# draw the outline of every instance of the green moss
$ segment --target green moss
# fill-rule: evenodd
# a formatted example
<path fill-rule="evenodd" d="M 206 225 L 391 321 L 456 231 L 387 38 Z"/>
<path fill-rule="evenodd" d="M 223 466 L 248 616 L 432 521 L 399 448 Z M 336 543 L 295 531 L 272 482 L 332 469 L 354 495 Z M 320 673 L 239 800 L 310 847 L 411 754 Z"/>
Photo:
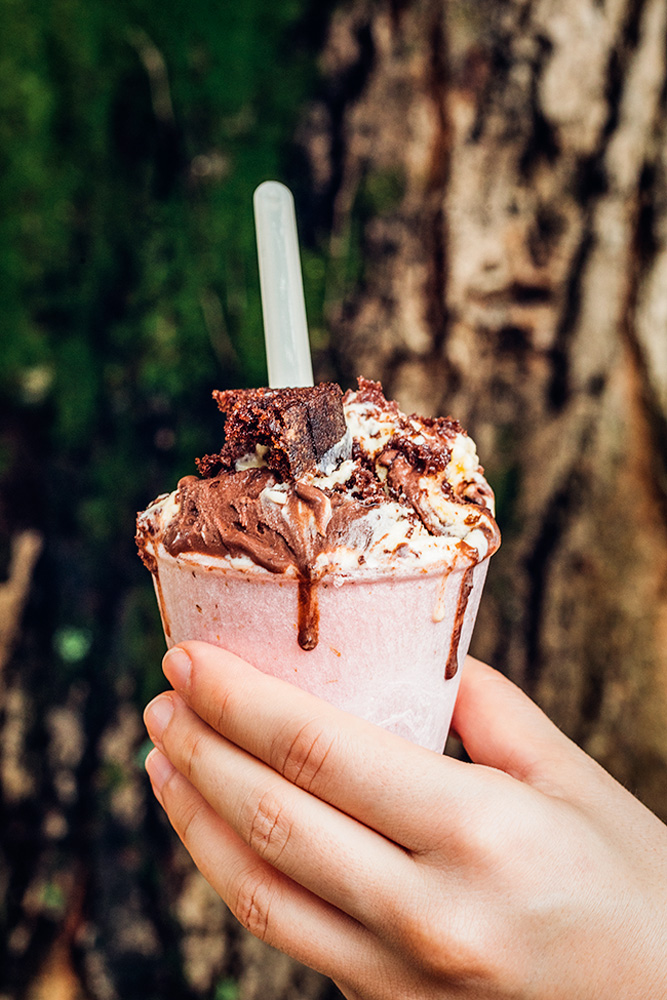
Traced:
<path fill-rule="evenodd" d="M 358 196 L 360 210 L 364 214 L 372 216 L 379 216 L 393 212 L 401 203 L 405 195 L 406 179 L 404 171 L 400 168 L 394 168 L 381 171 L 375 171 L 368 173 L 365 177 Z"/>
<path fill-rule="evenodd" d="M 238 1000 L 240 995 L 239 986 L 235 980 L 227 978 L 217 984 L 214 996 L 215 1000 Z"/>

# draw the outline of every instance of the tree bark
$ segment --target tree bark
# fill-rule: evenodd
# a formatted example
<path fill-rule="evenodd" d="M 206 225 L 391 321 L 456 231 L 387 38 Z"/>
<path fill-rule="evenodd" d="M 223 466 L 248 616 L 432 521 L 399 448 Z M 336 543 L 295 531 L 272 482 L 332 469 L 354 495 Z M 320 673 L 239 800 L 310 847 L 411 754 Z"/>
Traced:
<path fill-rule="evenodd" d="M 558 723 L 661 816 L 667 819 L 667 593 L 667 268 L 666 15 L 663 0 L 516 0 L 512 2 L 416 0 L 390 4 L 356 3 L 335 14 L 322 60 L 328 87 L 324 100 L 312 108 L 303 136 L 320 200 L 333 206 L 328 314 L 339 368 L 348 381 L 357 373 L 380 379 L 408 410 L 454 414 L 470 429 L 496 492 L 504 545 L 493 561 L 473 649 L 522 684 Z M 349 80 L 358 80 L 357 92 L 347 101 Z"/>

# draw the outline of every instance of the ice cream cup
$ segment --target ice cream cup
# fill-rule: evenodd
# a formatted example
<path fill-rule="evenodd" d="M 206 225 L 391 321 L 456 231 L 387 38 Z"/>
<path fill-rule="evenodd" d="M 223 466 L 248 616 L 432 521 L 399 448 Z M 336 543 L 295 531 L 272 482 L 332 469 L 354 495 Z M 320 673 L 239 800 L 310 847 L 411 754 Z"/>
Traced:
<path fill-rule="evenodd" d="M 343 709 L 364 718 L 426 748 L 442 753 L 447 739 L 464 660 L 469 645 L 488 565 L 488 559 L 472 565 L 461 561 L 452 568 L 356 577 L 325 577 L 309 586 L 294 578 L 265 571 L 243 572 L 226 567 L 223 561 L 187 552 L 174 557 L 158 546 L 153 577 L 168 646 L 190 639 L 205 640 L 231 651 L 263 671 L 290 682 Z M 316 645 L 304 650 L 297 640 L 305 625 L 314 631 Z"/>

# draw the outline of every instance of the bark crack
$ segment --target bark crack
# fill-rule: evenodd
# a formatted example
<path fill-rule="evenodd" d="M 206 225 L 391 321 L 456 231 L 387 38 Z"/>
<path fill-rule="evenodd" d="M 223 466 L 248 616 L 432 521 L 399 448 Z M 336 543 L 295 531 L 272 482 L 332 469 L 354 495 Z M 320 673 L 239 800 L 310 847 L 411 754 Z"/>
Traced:
<path fill-rule="evenodd" d="M 646 0 L 631 0 L 617 45 L 612 48 L 608 59 L 606 78 L 607 114 L 598 145 L 591 155 L 582 159 L 578 165 L 577 176 L 577 200 L 583 208 L 583 231 L 579 249 L 572 261 L 566 281 L 565 302 L 557 328 L 551 354 L 553 372 L 549 392 L 549 401 L 554 413 L 561 412 L 571 398 L 570 348 L 579 315 L 587 264 L 595 246 L 594 215 L 599 201 L 608 192 L 608 179 L 605 161 L 611 139 L 617 129 L 629 63 L 635 54 L 639 41 L 641 20 Z"/>
<path fill-rule="evenodd" d="M 445 36 L 444 19 L 438 9 L 430 27 L 429 37 L 428 92 L 435 112 L 436 134 L 432 149 L 427 198 L 429 209 L 428 229 L 431 242 L 431 251 L 428 257 L 429 271 L 425 288 L 426 306 L 426 322 L 432 332 L 433 354 L 439 358 L 444 356 L 443 347 L 446 340 L 448 327 L 448 311 L 446 305 L 447 267 L 447 223 L 444 207 L 444 203 L 450 170 L 451 130 L 444 98 L 447 86 L 447 41 Z"/>
<path fill-rule="evenodd" d="M 551 496 L 547 507 L 542 516 L 540 531 L 530 553 L 524 560 L 526 574 L 531 583 L 527 599 L 526 618 L 526 651 L 525 676 L 527 683 L 534 685 L 541 674 L 542 662 L 541 640 L 543 633 L 543 619 L 547 588 L 547 581 L 552 560 L 568 527 L 572 511 L 576 509 L 577 499 L 582 493 L 582 476 L 577 466 L 569 470 L 561 485 Z"/>

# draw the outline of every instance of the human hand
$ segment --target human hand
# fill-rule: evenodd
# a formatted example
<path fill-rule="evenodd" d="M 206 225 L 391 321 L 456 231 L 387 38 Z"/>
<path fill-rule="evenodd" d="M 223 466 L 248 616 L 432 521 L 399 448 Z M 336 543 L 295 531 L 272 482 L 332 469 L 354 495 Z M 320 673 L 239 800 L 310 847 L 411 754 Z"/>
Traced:
<path fill-rule="evenodd" d="M 452 724 L 474 763 L 463 763 L 418 747 L 257 670 L 231 654 L 201 642 L 187 642 L 166 654 L 163 670 L 176 691 L 158 696 L 145 711 L 148 730 L 155 746 L 146 763 L 155 793 L 199 868 L 245 926 L 257 936 L 332 978 L 350 1000 L 445 1000 L 451 998 L 493 998 L 499 1000 L 656 1000 L 667 995 L 667 828 L 568 739 L 513 684 L 488 667 L 468 657 Z"/>

